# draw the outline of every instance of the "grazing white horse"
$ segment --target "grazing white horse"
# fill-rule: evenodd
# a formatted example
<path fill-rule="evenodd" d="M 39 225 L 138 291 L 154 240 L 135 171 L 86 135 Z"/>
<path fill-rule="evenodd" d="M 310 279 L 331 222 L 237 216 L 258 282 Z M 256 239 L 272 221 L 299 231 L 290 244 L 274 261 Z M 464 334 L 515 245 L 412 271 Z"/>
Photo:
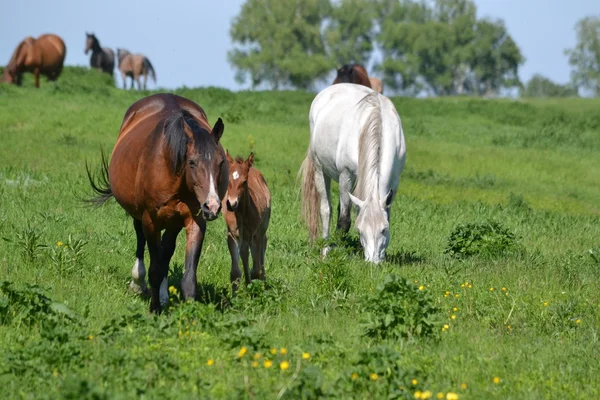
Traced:
<path fill-rule="evenodd" d="M 311 136 L 307 155 L 301 167 L 303 212 L 312 240 L 317 236 L 319 211 L 323 238 L 328 238 L 331 212 L 330 191 L 331 178 L 339 182 L 340 202 L 337 229 L 348 232 L 350 223 L 351 200 L 359 209 L 356 225 L 364 252 L 366 261 L 377 263 L 384 259 L 390 236 L 389 227 L 391 205 L 397 190 L 406 159 L 406 147 L 400 118 L 392 102 L 386 97 L 362 85 L 343 83 L 330 86 L 319 93 L 312 103 L 309 116 Z M 329 249 L 325 248 L 322 255 L 326 255 Z M 350 193 L 354 189 L 354 196 Z"/>

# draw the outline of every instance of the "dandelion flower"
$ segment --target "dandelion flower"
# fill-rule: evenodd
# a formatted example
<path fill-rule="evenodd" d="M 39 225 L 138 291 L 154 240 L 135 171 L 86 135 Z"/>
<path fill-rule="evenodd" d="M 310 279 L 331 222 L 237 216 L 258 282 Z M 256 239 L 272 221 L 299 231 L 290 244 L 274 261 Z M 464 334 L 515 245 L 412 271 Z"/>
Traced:
<path fill-rule="evenodd" d="M 451 319 L 454 320 L 456 319 L 456 316 L 455 315 L 451 315 Z"/>
<path fill-rule="evenodd" d="M 414 398 L 417 399 L 421 399 L 422 393 L 421 391 L 416 391 L 414 394 Z"/>
<path fill-rule="evenodd" d="M 207 360 L 206 364 L 207 366 L 211 366 L 214 365 L 214 360 L 212 359 L 208 359 L 210 360 Z"/>
<path fill-rule="evenodd" d="M 414 378 L 413 378 L 411 382 L 413 386 L 416 386 L 418 384 L 418 380 Z"/>
<path fill-rule="evenodd" d="M 500 378 L 496 376 L 496 377 L 493 378 L 493 383 L 495 384 L 499 384 L 501 380 L 500 379 Z"/>
<path fill-rule="evenodd" d="M 446 395 L 446 399 L 449 400 L 458 400 L 459 398 L 458 394 L 452 392 L 448 392 Z"/>
<path fill-rule="evenodd" d="M 302 354 L 302 359 L 306 360 L 310 359 L 310 354 L 306 352 L 305 352 L 303 353 Z"/>
<path fill-rule="evenodd" d="M 548 302 L 543 302 L 543 306 L 546 307 L 548 306 Z"/>
<path fill-rule="evenodd" d="M 271 347 L 270 352 L 272 355 L 276 355 L 277 354 L 277 350 L 276 348 L 272 348 Z"/>
<path fill-rule="evenodd" d="M 506 287 L 502 287 L 502 289 L 501 290 L 505 292 L 507 291 L 507 288 Z"/>
<path fill-rule="evenodd" d="M 421 392 L 421 396 L 420 398 L 424 400 L 430 399 L 432 396 L 432 392 L 428 390 Z"/>
<path fill-rule="evenodd" d="M 472 284 L 470 284 L 469 283 L 468 288 L 472 288 Z"/>
<path fill-rule="evenodd" d="M 438 398 L 436 399 L 444 399 L 444 397 L 445 397 L 443 392 L 438 392 L 436 397 Z"/>
<path fill-rule="evenodd" d="M 266 368 L 270 368 L 272 366 L 273 362 L 270 360 L 265 360 L 263 364 L 264 367 Z"/>
<path fill-rule="evenodd" d="M 238 353 L 237 358 L 241 358 L 244 357 L 244 356 L 247 352 L 248 351 L 246 347 L 244 346 L 243 346 Z"/>
<path fill-rule="evenodd" d="M 459 308 L 455 307 L 453 309 L 454 312 L 458 311 L 458 309 Z"/>
<path fill-rule="evenodd" d="M 462 285 L 461 283 L 461 288 L 464 288 L 465 286 L 464 282 Z"/>
<path fill-rule="evenodd" d="M 94 339 L 94 335 L 89 335 L 88 338 L 88 340 L 93 340 Z"/>
<path fill-rule="evenodd" d="M 255 353 L 253 357 L 255 361 L 256 360 L 259 360 L 262 356 L 262 354 L 260 353 Z"/>
<path fill-rule="evenodd" d="M 286 355 L 287 353 L 287 349 L 285 348 L 281 348 L 280 350 L 280 354 L 282 355 Z"/>
<path fill-rule="evenodd" d="M 176 295 L 178 291 L 177 290 L 174 286 L 169 286 L 168 290 L 171 295 Z"/>
<path fill-rule="evenodd" d="M 369 376 L 372 381 L 377 381 L 379 377 L 378 378 L 378 374 L 374 373 L 371 373 Z"/>
<path fill-rule="evenodd" d="M 447 292 L 446 290 L 445 295 L 450 295 L 451 294 L 448 290 Z"/>
<path fill-rule="evenodd" d="M 495 290 L 492 286 L 489 290 L 491 291 L 491 292 Z"/>
<path fill-rule="evenodd" d="M 57 247 L 61 247 L 65 244 L 61 241 L 58 241 L 56 244 Z"/>
<path fill-rule="evenodd" d="M 352 380 L 356 380 L 358 378 L 358 374 L 355 372 L 351 374 L 351 378 Z"/>
<path fill-rule="evenodd" d="M 424 290 L 424 286 L 422 285 L 420 286 L 419 287 L 420 292 L 421 291 Z"/>
<path fill-rule="evenodd" d="M 582 321 L 579 319 L 578 318 L 575 322 L 577 323 L 575 324 L 578 324 Z"/>
<path fill-rule="evenodd" d="M 455 294 L 455 298 L 459 298 L 461 296 L 459 294 Z"/>
<path fill-rule="evenodd" d="M 257 368 L 259 366 L 259 362 L 257 361 L 253 361 L 251 364 L 253 368 Z"/>
<path fill-rule="evenodd" d="M 284 371 L 288 369 L 289 367 L 289 363 L 288 361 L 284 361 L 280 363 L 280 369 Z"/>
<path fill-rule="evenodd" d="M 468 386 L 467 385 L 466 383 L 462 383 L 460 386 L 461 386 L 461 389 L 466 390 Z"/>

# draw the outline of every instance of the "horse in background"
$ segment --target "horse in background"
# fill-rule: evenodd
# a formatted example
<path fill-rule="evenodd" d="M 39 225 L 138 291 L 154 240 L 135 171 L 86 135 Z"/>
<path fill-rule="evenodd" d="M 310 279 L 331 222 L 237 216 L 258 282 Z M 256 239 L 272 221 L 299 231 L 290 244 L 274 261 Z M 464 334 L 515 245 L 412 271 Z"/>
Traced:
<path fill-rule="evenodd" d="M 131 87 L 132 90 L 134 86 L 134 80 L 138 85 L 138 90 L 145 90 L 147 86 L 147 79 L 150 74 L 155 84 L 156 82 L 156 75 L 153 66 L 148 58 L 141 54 L 132 54 L 127 50 L 118 48 L 117 51 L 118 63 L 118 67 L 121 73 L 123 81 L 123 88 L 127 89 L 126 78 L 128 77 L 132 78 Z M 140 76 L 144 77 L 143 86 L 141 83 Z"/>
<path fill-rule="evenodd" d="M 90 67 L 113 76 L 113 72 L 115 64 L 115 56 L 113 50 L 106 47 L 102 48 L 95 34 L 91 33 L 86 33 L 86 41 L 85 54 L 88 54 L 91 49 L 92 53 L 90 59 Z"/>
<path fill-rule="evenodd" d="M 351 201 L 359 210 L 356 222 L 366 261 L 377 263 L 384 260 L 390 237 L 389 223 L 392 205 L 406 160 L 406 147 L 400 118 L 393 104 L 387 97 L 360 85 L 344 83 L 330 86 L 319 93 L 312 103 L 309 116 L 310 128 L 310 142 L 306 157 L 301 168 L 303 214 L 309 229 L 310 238 L 314 240 L 317 236 L 319 215 L 321 221 L 323 238 L 328 238 L 331 212 L 330 195 L 331 178 L 339 182 L 339 203 L 337 229 L 347 233 L 351 224 Z M 322 252 L 323 257 L 330 250 L 327 246 Z M 354 187 L 354 195 L 350 194 Z"/>
<path fill-rule="evenodd" d="M 377 78 L 373 77 L 369 77 L 372 89 L 381 94 L 383 94 L 383 84 L 381 80 Z"/>
<path fill-rule="evenodd" d="M 32 37 L 26 37 L 17 47 L 14 51 L 8 64 L 4 70 L 0 82 L 13 83 L 20 86 L 22 83 L 22 77 L 24 72 L 33 72 L 35 81 L 35 87 L 39 89 L 39 78 L 40 74 L 45 75 L 51 81 L 57 80 L 61 73 L 66 55 L 66 47 L 64 42 L 59 36 L 52 34 L 45 34 L 35 39 Z"/>
<path fill-rule="evenodd" d="M 100 205 L 113 197 L 132 218 L 137 238 L 136 260 L 132 272 L 133 280 L 130 285 L 132 292 L 143 293 L 146 289 L 145 279 L 144 250 L 147 243 L 150 256 L 149 280 L 151 287 L 151 311 L 158 312 L 168 301 L 168 271 L 171 258 L 175 250 L 177 235 L 185 227 L 187 237 L 185 257 L 185 270 L 181 284 L 184 299 L 195 299 L 197 292 L 196 273 L 206 229 L 206 223 L 217 218 L 221 208 L 221 199 L 226 195 L 228 180 L 228 163 L 220 140 L 225 129 L 220 117 L 211 129 L 204 110 L 191 100 L 171 94 L 155 94 L 136 102 L 126 111 L 109 165 L 103 154 L 102 161 L 102 173 L 98 184 L 87 167 L 89 182 L 98 196 L 90 202 Z"/>
<path fill-rule="evenodd" d="M 266 233 L 269 225 L 271 210 L 271 195 L 263 175 L 254 166 L 254 156 L 252 152 L 246 161 L 239 157 L 234 160 L 227 151 L 226 157 L 229 163 L 229 181 L 223 214 L 228 227 L 228 246 L 232 262 L 231 272 L 232 294 L 236 294 L 242 274 L 239 267 L 239 259 L 241 255 L 244 271 L 245 281 L 248 285 L 253 279 L 265 280 L 265 271 L 264 267 L 267 242 Z M 253 266 L 250 274 L 249 268 L 248 249 L 252 256 Z"/>
<path fill-rule="evenodd" d="M 337 75 L 333 83 L 333 84 L 346 83 L 353 83 L 362 85 L 371 88 L 371 83 L 368 74 L 366 70 L 362 65 L 358 64 L 346 64 L 337 70 Z"/>

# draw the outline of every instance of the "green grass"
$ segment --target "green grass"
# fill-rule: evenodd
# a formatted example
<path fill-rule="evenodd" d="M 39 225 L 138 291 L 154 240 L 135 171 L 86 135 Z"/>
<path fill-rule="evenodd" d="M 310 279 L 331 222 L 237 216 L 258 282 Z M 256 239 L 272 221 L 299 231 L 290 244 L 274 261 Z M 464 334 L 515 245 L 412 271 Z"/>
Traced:
<path fill-rule="evenodd" d="M 408 161 L 393 209 L 389 261 L 377 266 L 366 264 L 356 246 L 357 232 L 321 261 L 318 248 L 309 246 L 302 222 L 296 176 L 308 143 L 307 114 L 314 94 L 299 92 L 232 92 L 216 88 L 175 90 L 202 105 L 213 124 L 220 115 L 225 121 L 224 145 L 233 154 L 256 153 L 256 164 L 266 177 L 273 197 L 266 265 L 269 288 L 253 285 L 231 302 L 228 289 L 230 264 L 223 218 L 210 223 L 198 270 L 202 302 L 181 305 L 174 293 L 170 310 L 158 317 L 149 314 L 147 301 L 126 293 L 134 258 L 135 237 L 130 219 L 115 202 L 96 210 L 83 206 L 81 200 L 91 195 L 85 172 L 85 161 L 99 166 L 100 148 L 111 152 L 126 108 L 148 93 L 116 90 L 102 74 L 69 67 L 57 83 L 42 82 L 41 90 L 0 85 L 0 239 L 0 280 L 13 282 L 0 293 L 0 381 L 4 398 L 317 398 L 415 398 L 414 392 L 455 393 L 462 399 L 503 398 L 521 399 L 592 398 L 600 396 L 600 290 L 600 162 L 600 102 L 596 100 L 509 101 L 462 98 L 434 99 L 393 98 L 402 118 L 408 149 Z M 453 257 L 445 252 L 451 232 L 457 225 L 491 221 L 498 222 L 516 236 L 517 248 L 494 256 Z M 171 264 L 170 284 L 177 288 L 182 274 L 184 239 L 182 234 Z M 385 295 L 377 289 L 391 273 L 409 281 Z M 389 326 L 374 325 L 373 316 L 393 310 Z M 256 352 L 262 355 L 256 368 L 251 363 Z M 265 358 L 274 362 L 270 369 L 264 366 Z M 280 363 L 288 361 L 289 369 L 281 370 Z M 242 346 L 249 351 L 238 359 Z"/>

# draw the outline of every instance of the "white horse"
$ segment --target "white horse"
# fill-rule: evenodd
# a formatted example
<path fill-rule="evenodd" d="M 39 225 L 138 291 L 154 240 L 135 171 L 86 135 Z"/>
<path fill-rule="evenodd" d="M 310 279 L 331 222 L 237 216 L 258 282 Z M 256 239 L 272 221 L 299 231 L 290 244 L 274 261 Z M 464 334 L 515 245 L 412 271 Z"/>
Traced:
<path fill-rule="evenodd" d="M 384 259 L 389 240 L 390 207 L 395 196 L 406 159 L 406 147 L 400 118 L 392 102 L 386 97 L 362 85 L 343 83 L 330 86 L 319 93 L 312 103 L 309 116 L 311 136 L 307 155 L 301 167 L 303 212 L 312 240 L 317 236 L 319 213 L 322 224 L 322 237 L 328 238 L 331 212 L 330 191 L 331 178 L 339 182 L 340 201 L 337 228 L 348 233 L 350 222 L 351 200 L 359 209 L 356 225 L 364 252 L 366 261 L 377 263 Z M 325 256 L 329 249 L 325 247 L 322 252 Z M 354 196 L 350 193 L 354 189 Z"/>

